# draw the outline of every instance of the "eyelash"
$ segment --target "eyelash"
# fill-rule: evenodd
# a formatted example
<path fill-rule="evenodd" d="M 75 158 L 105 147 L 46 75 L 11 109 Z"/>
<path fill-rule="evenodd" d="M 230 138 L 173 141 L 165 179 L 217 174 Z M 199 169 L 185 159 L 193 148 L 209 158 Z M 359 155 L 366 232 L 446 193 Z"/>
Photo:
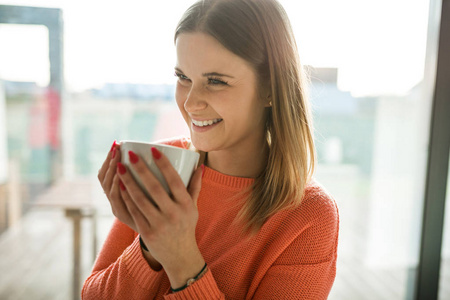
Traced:
<path fill-rule="evenodd" d="M 213 85 L 228 85 L 228 82 L 227 82 L 215 77 L 208 77 L 208 82 Z M 213 81 L 216 81 L 216 83 L 211 82 Z"/>
<path fill-rule="evenodd" d="M 175 71 L 174 76 L 177 77 L 181 80 L 189 80 L 186 76 L 180 73 L 176 72 Z"/>
<path fill-rule="evenodd" d="M 228 85 L 228 82 L 222 80 L 216 77 L 208 77 L 208 83 L 212 85 Z M 181 80 L 186 80 L 191 81 L 186 76 L 180 73 L 176 72 L 175 72 L 174 76 L 178 77 L 180 81 Z"/>

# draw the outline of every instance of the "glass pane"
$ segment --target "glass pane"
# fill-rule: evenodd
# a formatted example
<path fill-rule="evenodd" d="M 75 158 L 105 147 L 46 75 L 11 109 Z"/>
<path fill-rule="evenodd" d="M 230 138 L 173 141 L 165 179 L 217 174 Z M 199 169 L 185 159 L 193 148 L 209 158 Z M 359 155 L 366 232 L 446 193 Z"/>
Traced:
<path fill-rule="evenodd" d="M 440 282 L 439 283 L 439 300 L 445 300 L 450 299 L 450 285 L 448 284 L 450 281 L 450 158 L 449 161 L 449 171 L 447 177 L 447 185 L 446 200 L 444 220 L 443 240 L 441 254 Z"/>
<path fill-rule="evenodd" d="M 348 0 L 343 2 L 320 0 L 316 1 L 283 1 L 297 33 L 297 41 L 303 63 L 311 66 L 311 97 L 314 113 L 319 164 L 316 177 L 336 198 L 340 211 L 340 236 L 338 256 L 337 277 L 329 299 L 409 299 L 412 294 L 415 270 L 418 260 L 427 153 L 427 146 L 433 82 L 423 74 L 434 65 L 431 53 L 432 45 L 427 45 L 428 13 L 429 0 L 407 2 L 402 0 L 366 2 Z"/>
<path fill-rule="evenodd" d="M 0 184 L 5 187 L 8 183 L 11 197 L 6 205 L 6 211 L 2 211 L 2 230 L 16 223 L 29 208 L 35 198 L 49 183 L 51 178 L 52 132 L 53 100 L 48 86 L 50 78 L 48 52 L 49 39 L 47 27 L 41 26 L 0 24 L 0 39 L 2 46 L 0 50 L 0 137 L 1 141 L 0 154 L 1 165 Z"/>

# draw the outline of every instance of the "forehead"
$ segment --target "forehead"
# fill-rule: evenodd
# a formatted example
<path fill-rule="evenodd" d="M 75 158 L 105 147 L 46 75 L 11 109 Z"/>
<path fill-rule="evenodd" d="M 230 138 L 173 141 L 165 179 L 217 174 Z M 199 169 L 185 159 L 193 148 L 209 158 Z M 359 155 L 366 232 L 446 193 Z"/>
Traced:
<path fill-rule="evenodd" d="M 198 71 L 202 72 L 216 71 L 220 70 L 223 72 L 227 71 L 236 73 L 237 72 L 244 72 L 253 71 L 249 63 L 226 48 L 213 37 L 204 33 L 196 32 L 194 33 L 183 33 L 179 35 L 176 41 L 177 63 L 177 67 L 186 72 L 199 70 Z"/>

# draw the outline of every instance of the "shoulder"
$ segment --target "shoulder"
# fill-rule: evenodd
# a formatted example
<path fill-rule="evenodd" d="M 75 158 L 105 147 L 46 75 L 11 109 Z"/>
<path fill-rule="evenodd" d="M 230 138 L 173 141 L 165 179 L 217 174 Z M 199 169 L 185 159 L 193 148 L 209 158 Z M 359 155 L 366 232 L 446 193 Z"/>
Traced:
<path fill-rule="evenodd" d="M 311 180 L 306 187 L 300 204 L 293 208 L 287 209 L 278 213 L 280 219 L 283 223 L 288 224 L 289 231 L 295 236 L 307 232 L 314 232 L 326 236 L 333 236 L 337 234 L 339 229 L 339 216 L 338 207 L 335 200 L 329 192 L 319 183 L 315 180 Z"/>
<path fill-rule="evenodd" d="M 309 182 L 305 188 L 304 194 L 301 203 L 298 208 L 303 214 L 312 215 L 318 217 L 325 217 L 338 218 L 338 209 L 336 201 L 333 197 L 320 183 L 313 179 Z"/>
<path fill-rule="evenodd" d="M 178 137 L 173 137 L 165 139 L 158 140 L 153 143 L 162 144 L 163 144 L 181 148 L 188 149 L 190 148 L 191 142 L 189 137 L 183 136 L 176 136 Z"/>
<path fill-rule="evenodd" d="M 286 222 L 290 222 L 290 227 L 294 229 L 291 233 L 295 241 L 293 244 L 298 246 L 312 243 L 319 247 L 331 250 L 327 254 L 335 253 L 337 246 L 337 242 L 339 234 L 339 213 L 337 204 L 334 198 L 320 183 L 315 180 L 311 180 L 307 185 L 305 189 L 302 201 L 297 207 L 288 212 Z"/>

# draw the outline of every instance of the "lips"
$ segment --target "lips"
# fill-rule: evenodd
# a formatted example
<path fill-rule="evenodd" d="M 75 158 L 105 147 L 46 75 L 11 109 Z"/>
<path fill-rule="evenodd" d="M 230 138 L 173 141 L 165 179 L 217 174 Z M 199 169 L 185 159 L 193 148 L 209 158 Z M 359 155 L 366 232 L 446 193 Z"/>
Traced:
<path fill-rule="evenodd" d="M 199 121 L 195 120 L 192 119 L 192 122 L 195 126 L 202 127 L 210 126 L 222 121 L 224 119 L 215 119 Z"/>

